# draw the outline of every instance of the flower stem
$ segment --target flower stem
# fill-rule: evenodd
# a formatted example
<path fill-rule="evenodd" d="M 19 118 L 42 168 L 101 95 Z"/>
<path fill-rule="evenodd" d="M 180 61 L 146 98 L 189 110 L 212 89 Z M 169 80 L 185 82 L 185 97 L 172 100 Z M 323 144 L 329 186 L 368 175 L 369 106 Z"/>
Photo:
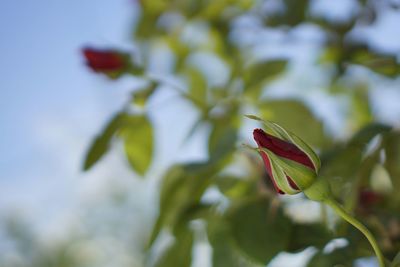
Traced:
<path fill-rule="evenodd" d="M 371 233 L 365 226 L 343 209 L 341 205 L 333 199 L 332 198 L 328 198 L 323 201 L 328 205 L 338 214 L 344 219 L 355 227 L 363 233 L 370 243 L 373 248 L 378 260 L 379 266 L 381 267 L 385 267 L 384 258 L 382 253 L 378 246 L 377 242 L 373 235 Z"/>

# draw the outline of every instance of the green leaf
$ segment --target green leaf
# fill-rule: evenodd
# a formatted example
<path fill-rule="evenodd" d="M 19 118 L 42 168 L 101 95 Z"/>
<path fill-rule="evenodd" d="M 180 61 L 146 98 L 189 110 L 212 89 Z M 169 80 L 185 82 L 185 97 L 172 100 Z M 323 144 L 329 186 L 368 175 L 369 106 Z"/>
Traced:
<path fill-rule="evenodd" d="M 111 140 L 114 135 L 120 127 L 122 121 L 125 114 L 119 113 L 111 119 L 101 134 L 96 137 L 92 143 L 86 155 L 84 164 L 83 169 L 85 171 L 89 169 L 102 158 L 109 148 Z"/>
<path fill-rule="evenodd" d="M 231 156 L 236 147 L 236 143 L 238 136 L 238 123 L 235 114 L 229 114 L 227 117 L 216 118 L 211 121 L 211 132 L 209 137 L 208 148 L 210 161 L 217 161 L 226 157 Z"/>
<path fill-rule="evenodd" d="M 232 236 L 229 222 L 223 217 L 216 214 L 207 221 L 207 227 L 208 239 L 213 249 L 212 258 L 212 266 L 219 267 L 260 267 L 265 265 L 259 265 L 253 262 L 240 251 L 236 246 Z"/>
<path fill-rule="evenodd" d="M 305 106 L 302 102 L 295 100 L 272 100 L 262 102 L 259 107 L 261 117 L 277 123 L 286 129 L 300 137 L 308 144 L 318 147 L 325 147 L 329 142 L 329 140 L 325 133 L 323 124 L 321 120 L 317 119 L 307 106 Z M 307 127 L 304 127 L 306 123 Z"/>
<path fill-rule="evenodd" d="M 267 25 L 274 26 L 286 25 L 291 26 L 295 26 L 305 21 L 308 13 L 309 0 L 283 0 L 282 3 L 284 5 L 283 10 L 279 12 L 275 12 L 272 14 L 266 17 L 265 21 Z"/>
<path fill-rule="evenodd" d="M 373 122 L 374 117 L 369 97 L 369 93 L 367 85 L 358 85 L 352 90 L 350 94 L 351 104 L 349 123 L 351 126 L 351 130 L 357 130 L 363 126 Z"/>
<path fill-rule="evenodd" d="M 346 182 L 358 182 L 356 178 L 360 171 L 363 163 L 366 160 L 370 161 L 369 158 L 363 158 L 367 147 L 370 141 L 376 136 L 381 134 L 386 135 L 391 128 L 382 124 L 370 124 L 361 129 L 347 142 L 343 144 L 337 144 L 330 150 L 325 151 L 321 156 L 323 164 L 319 174 L 322 176 L 327 177 L 330 182 L 333 191 L 336 196 L 342 196 L 346 193 L 342 185 Z M 347 192 L 350 195 L 345 197 L 345 202 L 349 201 L 355 193 L 351 192 Z M 369 163 L 367 167 L 372 167 L 375 162 L 367 162 Z M 372 168 L 368 168 L 369 172 Z"/>
<path fill-rule="evenodd" d="M 143 175 L 145 174 L 149 167 L 152 159 L 153 153 L 153 131 L 152 126 L 147 116 L 143 115 L 127 115 L 124 117 L 123 126 L 120 130 L 120 136 L 124 142 L 125 153 L 129 162 L 131 166 L 138 174 Z"/>
<path fill-rule="evenodd" d="M 232 244 L 232 238 L 229 231 L 229 226 L 226 222 L 221 219 L 217 220 L 215 219 L 209 221 L 207 225 L 208 235 L 209 242 L 213 249 L 212 258 L 213 266 L 226 267 L 231 267 L 238 266 L 238 260 L 239 256 L 237 252 L 235 254 Z"/>
<path fill-rule="evenodd" d="M 214 125 L 209 138 L 209 150 L 210 160 L 217 160 L 231 154 L 235 148 L 237 137 L 237 130 L 233 128 L 229 127 L 225 127 L 224 125 Z"/>
<path fill-rule="evenodd" d="M 284 216 L 281 209 L 273 209 L 267 199 L 263 198 L 251 199 L 253 200 L 242 201 L 236 205 L 234 205 L 228 214 L 228 219 L 231 224 L 232 234 L 237 246 L 252 259 L 260 263 L 264 264 L 268 263 L 271 259 L 286 248 L 289 240 L 291 224 L 289 219 Z"/>
<path fill-rule="evenodd" d="M 199 107 L 204 107 L 207 102 L 207 88 L 208 86 L 207 81 L 202 73 L 198 70 L 194 68 L 189 68 L 187 71 L 190 79 L 189 86 L 189 94 L 191 98 L 196 100 L 197 102 L 203 104 Z"/>
<path fill-rule="evenodd" d="M 133 103 L 141 107 L 145 106 L 145 105 L 150 97 L 151 97 L 156 90 L 159 84 L 155 81 L 151 81 L 147 86 L 147 87 L 144 88 L 134 92 L 133 95 Z"/>
<path fill-rule="evenodd" d="M 390 266 L 391 267 L 400 267 L 400 253 L 399 251 L 393 260 Z"/>
<path fill-rule="evenodd" d="M 369 142 L 375 137 L 380 134 L 387 133 L 392 128 L 382 124 L 370 124 L 359 130 L 347 143 L 340 145 L 336 145 L 331 151 L 327 151 L 323 156 L 324 160 L 324 167 L 323 169 L 324 175 L 335 176 L 349 177 L 353 176 L 359 166 L 360 166 L 363 154 Z"/>
<path fill-rule="evenodd" d="M 318 266 L 319 267 L 330 267 L 335 266 L 354 267 L 354 261 L 361 258 L 375 256 L 372 250 L 370 245 L 365 237 L 360 232 L 353 229 L 354 230 L 349 232 L 346 236 L 346 238 L 349 243 L 345 247 L 337 248 L 332 251 L 328 253 L 321 251 L 315 254 L 313 258 L 309 262 L 307 266 L 312 267 Z"/>
<path fill-rule="evenodd" d="M 157 27 L 156 23 L 158 19 L 158 14 L 155 15 L 151 14 L 142 14 L 133 32 L 133 37 L 136 39 L 146 39 L 152 37 L 153 35 L 157 35 L 160 34 L 160 30 Z"/>
<path fill-rule="evenodd" d="M 162 180 L 160 196 L 160 211 L 150 239 L 149 245 L 151 245 L 157 237 L 161 229 L 166 226 L 173 228 L 182 225 L 182 220 L 186 221 L 187 219 L 186 213 L 198 205 L 201 197 L 211 181 L 214 170 L 211 165 L 204 163 L 197 164 L 175 165 L 170 168 L 165 175 Z"/>
<path fill-rule="evenodd" d="M 363 146 L 367 145 L 369 141 L 371 141 L 375 136 L 389 132 L 389 131 L 393 128 L 389 126 L 384 124 L 378 123 L 372 123 L 367 125 L 362 128 L 353 136 L 349 142 L 349 145 L 358 146 L 362 147 Z"/>
<path fill-rule="evenodd" d="M 353 267 L 353 262 L 355 258 L 354 256 L 348 248 L 349 247 L 344 247 L 346 248 L 340 248 L 333 251 L 332 253 L 328 254 L 324 254 L 323 252 L 319 252 L 312 257 L 312 258 L 307 265 L 309 267 L 330 267 L 334 266 L 349 267 Z"/>
<path fill-rule="evenodd" d="M 400 74 L 400 65 L 397 60 L 395 56 L 388 55 L 378 54 L 365 48 L 363 49 L 361 48 L 354 52 L 352 56 L 351 61 L 353 63 L 362 65 L 368 68 L 373 71 L 382 75 L 394 78 Z"/>
<path fill-rule="evenodd" d="M 238 198 L 247 196 L 253 194 L 257 192 L 257 182 L 259 178 L 251 179 L 248 177 L 238 177 L 226 175 L 223 175 L 216 177 L 215 182 L 218 188 L 223 194 L 229 198 Z"/>
<path fill-rule="evenodd" d="M 186 228 L 181 230 L 179 234 L 175 235 L 175 239 L 173 244 L 169 247 L 164 252 L 160 258 L 156 261 L 155 267 L 190 267 L 192 263 L 192 253 L 194 238 L 192 231 Z"/>
<path fill-rule="evenodd" d="M 162 37 L 162 39 L 168 46 L 172 51 L 174 53 L 175 59 L 175 71 L 178 72 L 185 70 L 187 57 L 190 55 L 191 51 L 192 48 L 188 46 L 188 44 L 183 42 L 179 34 L 180 32 L 177 31 L 172 34 L 166 35 Z"/>
<path fill-rule="evenodd" d="M 345 179 L 350 179 L 356 172 L 361 163 L 361 152 L 359 147 L 342 145 L 343 146 L 338 145 L 331 150 L 327 151 L 321 156 L 322 160 L 322 167 L 320 173 L 320 175 L 328 177 L 341 177 Z M 339 187 L 342 182 L 339 182 Z"/>
<path fill-rule="evenodd" d="M 148 0 L 144 1 L 140 1 L 141 8 L 141 12 L 139 20 L 134 30 L 134 34 L 136 38 L 142 39 L 146 39 L 161 34 L 160 30 L 157 26 L 157 22 L 159 17 L 162 13 L 166 11 L 169 5 L 168 1 L 162 0 Z"/>
<path fill-rule="evenodd" d="M 289 243 L 287 251 L 292 252 L 298 252 L 305 249 L 310 246 L 314 247 L 318 249 L 322 249 L 333 237 L 332 233 L 323 225 L 318 223 L 311 224 L 297 224 L 293 225 Z"/>
<path fill-rule="evenodd" d="M 383 141 L 383 145 L 386 156 L 386 159 L 384 163 L 384 166 L 389 173 L 392 180 L 393 188 L 397 189 L 400 188 L 400 163 L 399 165 L 400 159 L 400 131 L 393 131 L 384 136 Z M 397 190 L 393 190 L 393 192 L 390 197 L 390 205 L 396 210 L 400 213 L 400 195 Z"/>
<path fill-rule="evenodd" d="M 244 116 L 250 119 L 255 120 L 262 122 L 264 122 L 264 120 L 257 116 L 249 114 L 248 114 L 244 115 Z"/>
<path fill-rule="evenodd" d="M 276 60 L 271 60 L 259 62 L 255 63 L 251 65 L 244 71 L 243 75 L 245 90 L 254 90 L 257 96 L 261 90 L 264 83 L 269 81 L 275 78 L 285 70 L 287 63 L 287 59 L 274 59 Z"/>

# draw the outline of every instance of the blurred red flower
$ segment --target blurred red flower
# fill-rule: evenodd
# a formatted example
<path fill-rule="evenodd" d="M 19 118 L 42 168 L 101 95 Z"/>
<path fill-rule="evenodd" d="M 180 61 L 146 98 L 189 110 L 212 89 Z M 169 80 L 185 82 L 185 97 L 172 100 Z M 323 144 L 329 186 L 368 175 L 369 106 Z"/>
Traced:
<path fill-rule="evenodd" d="M 122 54 L 114 50 L 108 49 L 101 49 L 89 48 L 87 47 L 82 50 L 84 56 L 86 60 L 86 64 L 95 72 L 106 72 L 119 71 L 126 67 L 126 63 Z"/>

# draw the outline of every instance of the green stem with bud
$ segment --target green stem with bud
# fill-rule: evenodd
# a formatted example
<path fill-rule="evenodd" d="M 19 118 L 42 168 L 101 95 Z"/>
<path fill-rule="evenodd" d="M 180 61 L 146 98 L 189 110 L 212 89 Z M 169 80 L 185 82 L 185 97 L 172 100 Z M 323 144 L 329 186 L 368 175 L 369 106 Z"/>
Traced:
<path fill-rule="evenodd" d="M 370 231 L 360 222 L 352 216 L 336 201 L 334 199 L 332 195 L 329 183 L 325 179 L 320 177 L 308 188 L 304 190 L 305 195 L 310 199 L 316 201 L 324 203 L 331 207 L 336 213 L 363 233 L 370 243 L 377 257 L 378 261 L 380 267 L 385 267 L 384 257 L 380 249 L 376 240 Z"/>

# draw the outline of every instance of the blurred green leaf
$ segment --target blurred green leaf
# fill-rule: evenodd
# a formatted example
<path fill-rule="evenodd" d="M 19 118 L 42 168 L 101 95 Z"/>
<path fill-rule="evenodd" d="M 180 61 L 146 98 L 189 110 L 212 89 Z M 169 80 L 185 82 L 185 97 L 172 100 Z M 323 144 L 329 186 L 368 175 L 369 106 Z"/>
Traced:
<path fill-rule="evenodd" d="M 195 100 L 197 101 L 193 104 L 198 104 L 199 108 L 205 108 L 207 101 L 207 81 L 202 73 L 198 70 L 194 68 L 190 68 L 187 70 L 190 81 L 189 84 L 189 94 L 190 98 Z"/>
<path fill-rule="evenodd" d="M 322 249 L 333 237 L 332 233 L 323 225 L 319 223 L 315 223 L 311 224 L 294 224 L 292 228 L 289 245 L 287 251 L 292 252 L 297 252 L 303 250 L 308 247 L 312 246 L 318 249 Z"/>
<path fill-rule="evenodd" d="M 209 156 L 211 161 L 215 161 L 225 157 L 226 156 L 231 155 L 235 148 L 237 137 L 237 129 L 229 126 L 218 123 L 213 125 L 213 127 L 209 139 Z"/>
<path fill-rule="evenodd" d="M 341 147 L 334 147 L 330 152 L 325 152 L 322 156 L 322 167 L 319 174 L 328 177 L 333 177 L 347 179 L 352 179 L 361 163 L 362 148 L 354 146 L 343 146 Z M 341 187 L 341 184 L 343 184 L 343 180 L 338 181 L 338 187 Z M 337 188 L 339 191 L 344 189 Z M 333 180 L 330 181 L 333 182 Z"/>
<path fill-rule="evenodd" d="M 400 252 L 398 253 L 397 254 L 393 260 L 390 266 L 391 267 L 400 267 Z"/>
<path fill-rule="evenodd" d="M 357 171 L 361 163 L 362 157 L 369 142 L 377 135 L 388 132 L 391 128 L 382 124 L 370 124 L 361 129 L 346 143 L 341 145 L 337 145 L 329 151 L 327 151 L 322 155 L 323 167 L 321 170 L 321 175 L 332 177 L 339 176 L 347 179 L 352 177 Z"/>
<path fill-rule="evenodd" d="M 157 237 L 161 229 L 166 226 L 173 228 L 176 226 L 182 227 L 180 220 L 184 219 L 186 221 L 187 219 L 182 216 L 194 207 L 198 206 L 201 197 L 207 187 L 210 184 L 214 170 L 211 166 L 205 163 L 197 164 L 176 165 L 171 167 L 165 175 L 162 180 L 160 196 L 160 212 L 153 230 L 149 245 L 151 245 Z"/>
<path fill-rule="evenodd" d="M 264 83 L 269 81 L 275 78 L 285 70 L 287 63 L 287 59 L 275 59 L 273 60 L 263 61 L 255 63 L 251 65 L 246 69 L 244 71 L 243 75 L 245 90 L 253 94 L 258 96 L 261 90 Z"/>
<path fill-rule="evenodd" d="M 257 186 L 256 182 L 257 181 L 248 179 L 241 177 L 237 177 L 226 175 L 222 175 L 217 177 L 216 176 L 215 182 L 221 192 L 222 193 L 226 196 L 230 198 L 238 198 L 253 194 L 256 192 Z"/>
<path fill-rule="evenodd" d="M 386 157 L 384 164 L 384 166 L 389 173 L 392 180 L 393 188 L 397 189 L 400 188 L 400 132 L 398 130 L 388 133 L 384 138 L 383 145 Z M 391 206 L 399 211 L 400 203 L 400 194 L 398 194 L 397 190 L 393 190 L 393 192 L 390 197 L 391 198 L 390 205 Z"/>
<path fill-rule="evenodd" d="M 228 218 L 231 225 L 232 234 L 237 246 L 244 252 L 254 260 L 260 263 L 265 264 L 269 262 L 272 258 L 280 252 L 286 249 L 289 240 L 291 224 L 289 219 L 283 215 L 282 210 L 271 208 L 271 203 L 266 198 L 258 198 L 237 203 L 237 206 L 234 205 L 228 214 Z"/>
<path fill-rule="evenodd" d="M 142 10 L 142 13 L 149 14 L 160 14 L 167 11 L 169 6 L 170 6 L 170 2 L 167 0 L 139 0 Z"/>
<path fill-rule="evenodd" d="M 260 122 L 264 122 L 262 121 L 264 120 L 259 117 L 254 115 L 248 114 L 244 115 L 244 116 L 250 119 L 255 120 Z"/>
<path fill-rule="evenodd" d="M 347 253 L 351 254 L 352 259 L 356 259 L 364 257 L 376 257 L 374 251 L 366 237 L 359 231 L 352 226 L 351 226 L 342 234 L 346 239 L 349 243 L 347 247 L 346 246 Z M 376 228 L 372 228 L 372 225 L 368 225 L 368 221 L 365 221 L 366 226 L 367 226 L 375 237 L 379 240 L 379 230 Z M 349 226 L 349 224 L 345 221 L 345 225 Z M 382 243 L 380 243 L 381 249 L 383 249 Z M 338 228 L 338 232 L 341 230 Z M 338 234 L 342 235 L 339 232 Z"/>
<path fill-rule="evenodd" d="M 170 4 L 167 0 L 140 0 L 141 13 L 139 19 L 135 28 L 134 29 L 134 37 L 140 39 L 146 39 L 156 35 L 159 35 L 161 32 L 159 27 L 157 27 L 157 22 L 162 13 L 166 11 L 166 10 Z"/>
<path fill-rule="evenodd" d="M 120 135 L 124 141 L 124 146 L 126 155 L 129 162 L 132 168 L 140 175 L 144 175 L 150 166 L 153 154 L 153 131 L 152 126 L 147 116 L 143 115 L 126 115 L 124 118 L 123 125 L 120 130 Z"/>
<path fill-rule="evenodd" d="M 124 113 L 119 113 L 111 119 L 107 124 L 107 125 L 101 134 L 96 137 L 92 143 L 86 155 L 83 170 L 88 170 L 108 151 L 111 140 L 114 135 L 120 127 L 122 122 L 125 115 Z"/>
<path fill-rule="evenodd" d="M 133 35 L 135 40 L 136 39 L 145 39 L 149 38 L 153 35 L 156 35 L 159 31 L 160 30 L 156 27 L 156 23 L 158 19 L 158 15 L 144 14 L 142 14 L 139 21 L 134 29 Z"/>
<path fill-rule="evenodd" d="M 213 162 L 217 162 L 222 159 L 225 160 L 224 164 L 227 163 L 227 159 L 229 160 L 233 154 L 236 148 L 236 143 L 238 136 L 238 130 L 241 122 L 238 118 L 238 108 L 237 104 L 229 104 L 224 107 L 222 115 L 212 117 L 209 121 L 211 125 L 211 131 L 209 136 L 208 143 L 209 161 Z"/>
<path fill-rule="evenodd" d="M 379 74 L 393 78 L 397 77 L 400 73 L 400 65 L 397 60 L 395 56 L 377 54 L 367 49 L 359 49 L 352 55 L 351 62 L 355 64 L 359 64 L 364 66 Z"/>
<path fill-rule="evenodd" d="M 213 249 L 212 258 L 212 266 L 219 267 L 259 267 L 264 266 L 255 263 L 250 260 L 236 247 L 233 239 L 231 233 L 229 222 L 225 220 L 222 216 L 216 215 L 208 220 L 207 229 L 209 242 Z"/>
<path fill-rule="evenodd" d="M 372 123 L 373 119 L 373 114 L 370 102 L 368 91 L 368 87 L 365 85 L 360 85 L 355 88 L 350 96 L 351 98 L 351 120 L 350 124 L 352 130 L 356 130 L 365 125 Z"/>
<path fill-rule="evenodd" d="M 284 9 L 269 15 L 270 16 L 266 16 L 265 21 L 267 25 L 274 26 L 284 25 L 295 26 L 305 21 L 306 17 L 308 13 L 308 6 L 310 1 L 306 0 L 283 0 Z"/>
<path fill-rule="evenodd" d="M 323 147 L 328 144 L 329 140 L 324 131 L 324 126 L 321 120 L 316 118 L 309 108 L 301 102 L 296 100 L 273 100 L 261 102 L 259 106 L 261 115 L 261 117 L 275 122 L 281 125 L 285 128 L 294 133 L 307 143 L 317 147 Z"/>
<path fill-rule="evenodd" d="M 150 97 L 151 97 L 156 90 L 159 85 L 158 82 L 152 81 L 144 88 L 133 92 L 133 103 L 141 107 L 145 106 L 145 105 Z"/>
<path fill-rule="evenodd" d="M 356 196 L 354 191 L 357 187 L 354 182 L 358 183 L 361 182 L 362 177 L 368 177 L 372 167 L 377 158 L 364 157 L 368 145 L 373 138 L 381 134 L 385 134 L 392 128 L 382 124 L 373 123 L 366 126 L 361 129 L 347 142 L 343 144 L 337 144 L 330 150 L 325 151 L 321 156 L 322 163 L 322 167 L 319 174 L 328 178 L 331 184 L 333 192 L 337 196 L 341 196 L 345 198 L 345 202 L 352 201 L 356 201 Z M 345 182 L 348 182 L 347 186 L 350 186 L 346 192 L 345 187 Z M 364 161 L 369 164 L 363 167 L 367 169 L 362 169 Z M 346 196 L 343 194 L 348 194 L 352 196 Z"/>
<path fill-rule="evenodd" d="M 212 245 L 213 251 L 212 258 L 213 266 L 225 267 L 231 267 L 238 266 L 238 253 L 234 253 L 232 243 L 232 238 L 230 234 L 228 226 L 230 226 L 220 218 L 219 220 L 214 219 L 209 221 L 207 227 L 208 233 L 208 237 L 211 247 Z"/>
<path fill-rule="evenodd" d="M 228 0 L 221 0 L 219 1 L 194 1 L 197 2 L 203 2 L 204 7 L 202 11 L 199 15 L 204 18 L 207 19 L 211 20 L 219 17 L 224 10 L 224 9 L 228 7 L 234 3 L 234 1 Z"/>
<path fill-rule="evenodd" d="M 370 244 L 362 233 L 353 227 L 351 227 L 347 232 L 345 237 L 348 242 L 346 246 L 338 248 L 328 252 L 320 251 L 314 255 L 314 256 L 310 261 L 307 266 L 311 267 L 318 266 L 324 267 L 341 266 L 351 267 L 354 266 L 354 260 L 365 257 L 374 257 L 375 255 L 372 248 Z"/>
<path fill-rule="evenodd" d="M 355 256 L 347 247 L 343 248 L 340 248 L 336 249 L 331 253 L 327 254 L 320 252 L 316 253 L 308 263 L 307 266 L 310 267 L 330 267 L 334 266 L 349 267 L 353 267 L 353 262 L 355 258 Z"/>
<path fill-rule="evenodd" d="M 192 52 L 190 47 L 185 43 L 183 43 L 179 36 L 177 32 L 173 32 L 175 33 L 173 35 L 169 34 L 168 36 L 163 36 L 162 40 L 166 43 L 173 52 L 175 56 L 175 70 L 176 72 L 180 72 L 181 70 L 185 70 L 185 67 L 186 59 L 190 54 Z"/>
<path fill-rule="evenodd" d="M 87 170 L 93 166 L 108 150 L 112 137 L 117 133 L 123 138 L 125 145 L 125 149 L 128 160 L 133 168 L 140 174 L 143 175 L 148 168 L 152 159 L 153 145 L 153 134 L 152 127 L 147 117 L 143 115 L 131 115 L 124 113 L 118 113 L 108 124 L 102 133 L 95 139 L 87 153 L 83 169 Z"/>
<path fill-rule="evenodd" d="M 175 235 L 175 239 L 173 244 L 169 247 L 164 252 L 160 258 L 159 258 L 154 266 L 157 267 L 189 267 L 192 265 L 192 253 L 194 238 L 193 234 L 191 230 L 186 228 L 179 232 L 179 234 Z"/>
<path fill-rule="evenodd" d="M 366 145 L 377 135 L 389 132 L 392 128 L 393 127 L 384 124 L 378 123 L 372 123 L 365 126 L 358 131 L 350 140 L 348 144 L 353 146 L 361 146 L 361 147 Z"/>

